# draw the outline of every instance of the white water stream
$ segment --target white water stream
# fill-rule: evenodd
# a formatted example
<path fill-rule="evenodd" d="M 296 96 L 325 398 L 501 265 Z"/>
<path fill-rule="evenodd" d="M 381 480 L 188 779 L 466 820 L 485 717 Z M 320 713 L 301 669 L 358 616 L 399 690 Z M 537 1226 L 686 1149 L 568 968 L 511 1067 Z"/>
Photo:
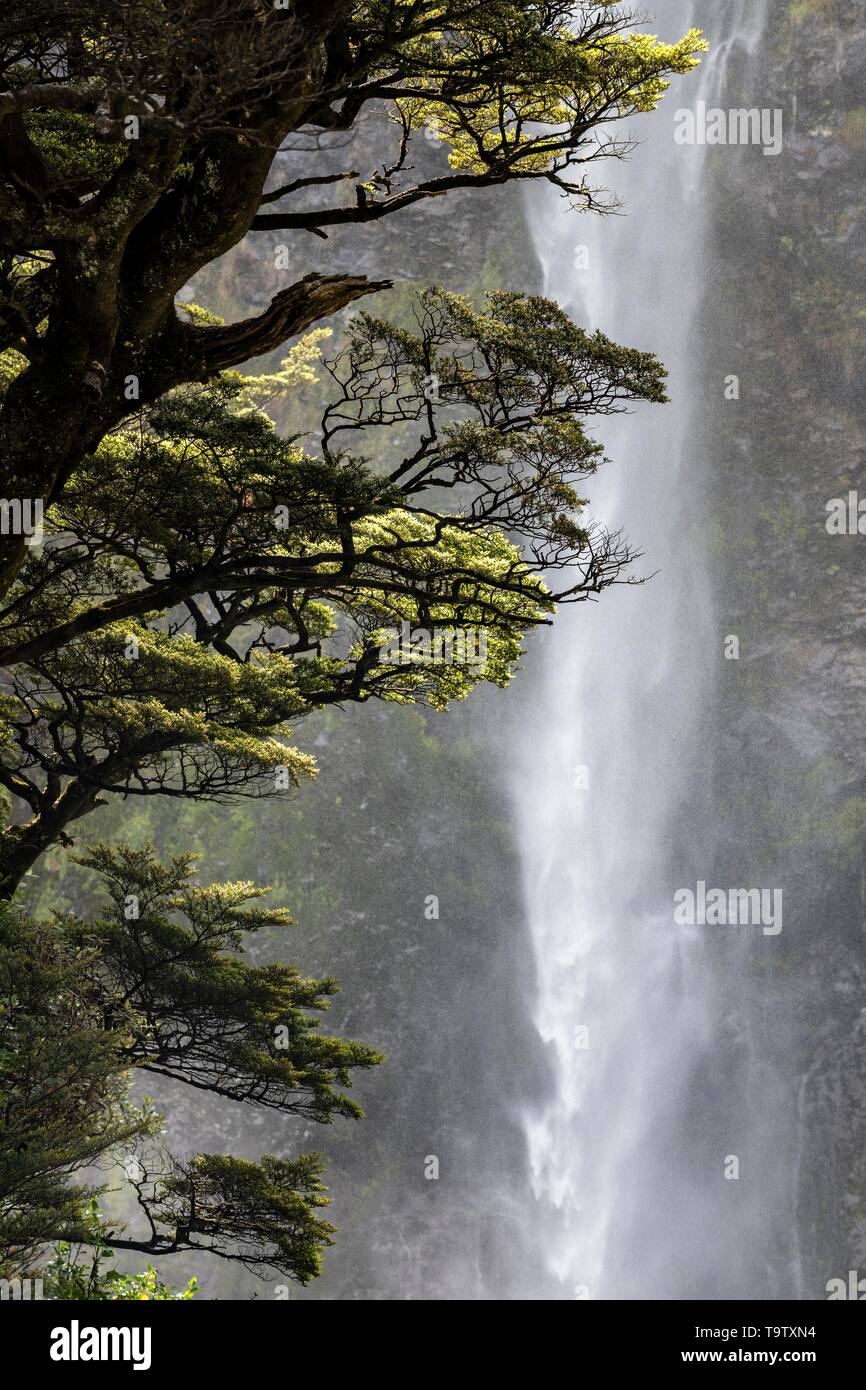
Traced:
<path fill-rule="evenodd" d="M 713 49 L 699 71 L 675 82 L 656 113 L 630 123 L 641 143 L 628 162 L 605 166 L 605 183 L 624 201 L 622 216 L 605 219 L 576 215 L 554 196 L 536 210 L 536 237 L 547 289 L 583 326 L 658 355 L 670 371 L 670 405 L 641 406 L 598 431 L 611 458 L 591 487 L 592 514 L 613 529 L 621 526 L 644 553 L 636 572 L 655 576 L 641 588 L 617 587 L 595 603 L 564 609 L 543 645 L 544 661 L 514 782 L 527 914 L 537 968 L 536 1025 L 548 1055 L 552 1087 L 522 1113 L 534 1194 L 526 1212 L 536 1256 L 527 1262 L 525 1296 L 564 1298 L 761 1298 L 797 1295 L 796 1255 L 784 1237 L 785 1145 L 773 1122 L 775 1079 L 761 1044 L 761 1018 L 742 1005 L 741 974 L 749 955 L 731 937 L 709 943 L 706 929 L 673 926 L 672 892 L 705 877 L 713 832 L 708 776 L 714 750 L 703 721 L 722 658 L 723 633 L 714 614 L 702 510 L 704 467 L 694 421 L 707 392 L 723 390 L 723 380 L 703 381 L 695 339 L 708 215 L 706 150 L 674 143 L 675 110 L 701 101 L 729 108 L 726 82 L 734 54 L 748 76 L 748 55 L 762 39 L 764 0 L 663 0 L 650 27 L 666 40 L 680 37 L 692 22 L 703 29 Z M 741 1164 L 739 1180 L 724 1177 L 731 1155 Z M 577 268 L 576 247 L 588 249 L 588 269 Z"/>

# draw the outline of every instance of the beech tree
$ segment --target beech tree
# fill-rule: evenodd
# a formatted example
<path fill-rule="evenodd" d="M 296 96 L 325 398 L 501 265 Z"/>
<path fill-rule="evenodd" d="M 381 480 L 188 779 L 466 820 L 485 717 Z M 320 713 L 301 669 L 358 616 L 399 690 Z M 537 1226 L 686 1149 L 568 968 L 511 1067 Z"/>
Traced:
<path fill-rule="evenodd" d="M 319 1160 L 163 1154 L 155 1117 L 129 1109 L 124 1078 L 136 1069 L 320 1122 L 360 1113 L 345 1093 L 351 1072 L 381 1060 L 370 1046 L 314 1033 L 312 1020 L 336 986 L 284 965 L 255 971 L 236 959 L 245 932 L 283 919 L 241 905 L 260 891 L 248 884 L 195 889 L 184 856 L 162 867 L 146 852 L 103 846 L 79 857 L 109 883 L 112 905 L 98 922 L 31 923 L 7 902 L 51 845 L 72 846 L 79 821 L 114 796 L 214 799 L 280 794 L 316 771 L 291 738 L 295 724 L 326 705 L 375 699 L 446 706 L 481 680 L 506 685 L 528 629 L 550 620 L 558 602 L 585 601 L 631 575 L 632 548 L 587 515 L 586 485 L 605 459 L 588 423 L 634 402 L 663 402 L 665 370 L 654 357 L 580 330 L 554 303 L 496 290 L 481 304 L 434 286 L 419 294 L 409 326 L 357 311 L 321 372 L 324 406 L 316 436 L 283 437 L 265 413 L 272 394 L 289 392 L 332 315 L 390 283 L 358 274 L 297 276 L 259 313 L 232 324 L 177 296 L 195 275 L 248 236 L 275 231 L 303 239 L 376 222 L 429 199 L 517 182 L 543 181 L 583 212 L 609 210 L 596 167 L 632 148 L 613 123 L 650 110 L 705 47 L 696 30 L 669 44 L 636 30 L 623 5 L 485 0 L 284 0 L 8 0 L 0 25 L 0 779 L 11 810 L 0 844 L 11 1018 L 0 1038 L 14 1101 L 0 1136 L 0 1235 L 9 1268 L 23 1268 L 45 1242 L 76 1240 L 161 1255 L 193 1247 L 307 1281 L 330 1239 Z M 123 1155 L 146 1234 L 123 1234 L 86 1218 L 93 1193 L 72 1178 L 97 1155 Z M 388 656 L 388 636 L 406 625 L 435 639 L 457 629 L 478 639 L 446 662 Z M 390 152 L 375 169 L 352 168 L 352 132 L 371 118 L 390 134 Z M 67 1019 L 87 1085 L 63 1092 L 58 1028 Z M 419 135 L 441 142 L 448 168 L 416 180 L 411 152 Z M 44 1030 L 43 1078 L 19 1065 L 17 1047 Z M 256 378 L 241 368 L 285 346 L 282 370 Z M 27 989 L 27 953 L 38 959 L 44 988 Z M 282 1057 L 269 1039 L 279 1013 L 289 1041 Z M 33 1172 L 19 1136 L 33 1125 Z M 276 156 L 289 151 L 296 174 L 286 181 Z M 123 911 L 128 897 L 147 900 L 137 919 Z"/>
<path fill-rule="evenodd" d="M 170 396 L 129 426 L 117 429 L 73 473 L 46 518 L 46 545 L 29 551 L 0 609 L 0 661 L 7 668 L 0 784 L 30 810 L 0 842 L 3 889 L 10 894 L 41 853 L 111 793 L 216 799 L 280 793 L 316 771 L 313 759 L 289 743 L 290 726 L 317 708 L 351 700 L 427 701 L 442 709 L 481 679 L 506 685 L 526 629 L 549 619 L 555 603 L 599 594 L 632 557 L 624 540 L 583 519 L 579 488 L 601 463 L 601 448 L 585 434 L 580 417 L 610 413 L 632 399 L 663 400 L 663 369 L 653 357 L 583 333 L 549 302 L 495 292 L 481 312 L 459 297 L 431 290 L 420 298 L 416 335 L 361 314 L 329 372 L 334 390 L 322 419 L 321 455 L 312 457 L 242 403 L 257 384 L 236 375 Z M 433 633 L 458 629 L 482 635 L 484 660 L 391 660 L 384 638 L 404 623 Z M 372 435 L 400 436 L 371 447 L 389 462 L 377 469 L 350 447 Z M 444 511 L 440 500 L 457 491 L 461 510 Z M 557 572 L 565 581 L 557 593 L 544 580 Z"/>
<path fill-rule="evenodd" d="M 582 333 L 554 304 L 497 293 L 481 309 L 440 290 L 421 296 L 414 334 L 362 313 L 334 365 L 318 456 L 278 434 L 248 405 L 257 388 L 233 370 L 384 284 L 353 276 L 305 276 L 279 293 L 261 315 L 230 325 L 175 298 L 192 275 L 247 234 L 276 227 L 301 234 L 378 220 L 430 197 L 517 180 L 545 180 L 584 210 L 606 206 L 590 175 L 596 164 L 629 148 L 609 123 L 655 106 L 672 75 L 692 68 L 704 44 L 695 30 L 672 44 L 635 32 L 623 6 L 412 0 L 358 4 L 81 0 L 13 4 L 0 21 L 0 246 L 0 489 L 5 504 L 0 539 L 0 661 L 6 671 L 0 784 L 26 808 L 0 844 L 0 892 L 10 894 L 41 853 L 109 793 L 215 796 L 256 793 L 313 773 L 312 761 L 283 744 L 288 723 L 326 703 L 382 697 L 447 703 L 480 678 L 506 683 L 526 629 L 549 618 L 557 601 L 588 599 L 618 579 L 632 557 L 626 542 L 585 518 L 580 487 L 602 460 L 580 422 L 637 400 L 663 401 L 663 369 L 652 357 Z M 394 159 L 375 172 L 309 173 L 269 188 L 275 153 L 299 141 L 318 150 L 374 110 L 394 128 Z M 485 635 L 483 670 L 383 665 L 380 632 L 407 621 L 430 632 L 459 626 Z M 449 174 L 414 183 L 409 150 L 422 129 L 449 149 Z M 40 550 L 22 524 L 32 503 L 47 540 Z M 362 456 L 367 434 L 388 435 Z"/>
<path fill-rule="evenodd" d="M 385 282 L 357 276 L 306 276 L 281 291 L 263 313 L 232 325 L 190 324 L 175 308 L 175 295 L 195 273 L 246 236 L 267 228 L 307 233 L 377 221 L 434 195 L 514 181 L 546 180 L 584 208 L 600 203 L 590 175 L 602 157 L 624 153 L 624 141 L 606 130 L 611 121 L 654 107 L 672 74 L 690 69 L 702 45 L 696 31 L 671 44 L 631 31 L 629 11 L 608 0 L 599 5 L 458 0 L 374 0 L 369 3 L 244 0 L 10 0 L 0 21 L 0 242 L 0 343 L 22 357 L 0 409 L 0 481 L 3 497 L 57 501 L 76 466 L 118 422 L 182 383 L 201 380 L 263 354 Z M 321 174 L 315 166 L 286 185 L 267 186 L 276 153 L 288 145 L 319 144 L 348 131 L 372 108 L 382 109 L 394 125 L 395 155 L 382 169 Z M 449 148 L 450 173 L 415 185 L 408 151 L 420 128 L 431 129 Z M 23 536 L 0 536 L 0 581 L 8 586 L 25 553 Z"/>
<path fill-rule="evenodd" d="M 33 922 L 9 904 L 0 904 L 0 1076 L 4 1105 L 0 1123 L 0 1277 L 29 1275 L 46 1245 L 57 1241 L 161 1257 L 192 1250 L 213 1254 L 305 1283 L 316 1275 L 334 1229 L 321 1215 L 328 1202 L 318 1153 L 287 1159 L 266 1155 L 258 1162 L 220 1154 L 171 1155 L 160 1138 L 160 1119 L 151 1105 L 133 1107 L 127 1097 L 130 1071 L 173 1078 L 200 1091 L 326 1124 L 336 1115 L 359 1119 L 362 1108 L 346 1093 L 354 1070 L 375 1067 L 382 1058 L 374 1048 L 319 1032 L 319 1017 L 338 988 L 334 979 L 309 979 L 288 963 L 252 967 L 236 955 L 249 934 L 290 924 L 286 910 L 252 906 L 265 892 L 247 883 L 197 885 L 190 854 L 161 866 L 150 851 L 98 844 L 80 862 L 98 871 L 108 891 L 105 912 L 94 922 L 58 915 L 50 926 Z M 81 1171 L 114 1162 L 144 1229 L 97 1217 L 95 1204 L 105 1190 L 77 1180 Z"/>
<path fill-rule="evenodd" d="M 118 1057 L 130 1039 L 124 1027 L 107 1028 L 98 1002 L 90 993 L 87 978 L 94 956 L 93 946 L 82 952 L 70 946 L 52 926 L 33 922 L 6 902 L 0 905 L 0 1084 L 4 1101 L 0 1129 L 0 1277 L 13 1278 L 32 1269 L 48 1241 L 62 1237 L 75 1241 L 87 1235 L 86 1209 L 94 1193 L 91 1185 L 76 1181 L 78 1173 L 91 1168 L 106 1153 L 133 1143 L 145 1130 L 137 1116 L 122 1113 L 127 1087 Z"/>

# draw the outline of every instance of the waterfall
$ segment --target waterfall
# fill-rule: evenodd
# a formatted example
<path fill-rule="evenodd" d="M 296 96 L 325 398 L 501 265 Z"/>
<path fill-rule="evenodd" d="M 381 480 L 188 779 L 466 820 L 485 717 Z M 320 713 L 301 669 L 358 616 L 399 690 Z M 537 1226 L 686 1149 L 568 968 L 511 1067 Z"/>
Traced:
<path fill-rule="evenodd" d="M 549 1061 L 550 1089 L 521 1112 L 533 1190 L 527 1204 L 526 1298 L 765 1298 L 797 1296 L 796 1241 L 790 1234 L 792 1179 L 784 1081 L 767 1057 L 760 1010 L 745 984 L 753 952 L 768 950 L 766 937 L 744 942 L 741 932 L 712 937 L 706 928 L 673 925 L 673 891 L 711 876 L 715 825 L 709 781 L 713 759 L 722 755 L 711 715 L 725 635 L 714 612 L 703 502 L 704 466 L 694 420 L 707 391 L 723 391 L 723 379 L 702 381 L 700 344 L 696 340 L 707 217 L 708 153 L 674 142 L 674 112 L 701 100 L 727 108 L 743 104 L 726 86 L 736 56 L 740 83 L 762 34 L 765 7 L 761 0 L 672 0 L 653 26 L 666 39 L 678 38 L 691 23 L 703 29 L 712 50 L 698 71 L 675 81 L 657 112 L 629 123 L 640 143 L 628 161 L 607 166 L 607 182 L 623 204 L 621 217 L 577 216 L 555 197 L 534 212 L 547 291 L 584 326 L 658 355 L 669 369 L 671 403 L 618 417 L 599 432 L 610 458 L 591 488 L 592 514 L 613 530 L 621 526 L 643 553 L 635 572 L 650 577 L 643 586 L 610 589 L 599 602 L 564 609 L 546 639 L 513 784 L 527 917 L 536 963 L 534 1018 Z M 761 157 L 760 151 L 730 149 L 724 157 Z"/>

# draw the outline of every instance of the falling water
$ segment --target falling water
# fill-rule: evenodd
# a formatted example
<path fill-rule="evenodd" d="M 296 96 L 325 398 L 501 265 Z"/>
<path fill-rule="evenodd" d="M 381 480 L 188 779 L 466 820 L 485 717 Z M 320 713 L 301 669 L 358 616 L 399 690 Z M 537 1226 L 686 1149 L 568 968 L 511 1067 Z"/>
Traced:
<path fill-rule="evenodd" d="M 619 417 L 602 435 L 611 463 L 600 472 L 592 497 L 593 514 L 640 546 L 645 586 L 610 590 L 599 602 L 564 611 L 545 643 L 543 675 L 534 694 L 530 734 L 515 780 L 527 915 L 537 966 L 536 1024 L 550 1061 L 551 1091 L 522 1113 L 534 1196 L 527 1211 L 537 1258 L 527 1261 L 525 1296 L 562 1298 L 765 1298 L 798 1296 L 795 1241 L 785 1234 L 791 1208 L 782 1087 L 763 1045 L 764 1021 L 742 987 L 750 955 L 766 938 L 742 945 L 740 932 L 710 940 L 706 929 L 673 926 L 672 892 L 711 873 L 714 826 L 709 782 L 713 757 L 712 693 L 724 636 L 715 619 L 702 518 L 704 466 L 690 427 L 706 390 L 696 338 L 707 216 L 707 152 L 674 144 L 674 111 L 699 100 L 731 108 L 726 85 L 736 56 L 741 81 L 763 30 L 764 0 L 666 2 L 655 26 L 670 40 L 694 24 L 704 30 L 713 50 L 698 72 L 675 82 L 657 114 L 640 120 L 640 144 L 628 162 L 609 165 L 608 182 L 624 204 L 622 217 L 600 220 L 571 213 L 555 199 L 537 213 L 537 239 L 548 292 L 584 326 L 660 356 L 670 372 L 670 404 Z M 726 1180 L 725 1162 L 736 1155 L 750 1181 Z M 731 159 L 754 153 L 731 148 Z"/>

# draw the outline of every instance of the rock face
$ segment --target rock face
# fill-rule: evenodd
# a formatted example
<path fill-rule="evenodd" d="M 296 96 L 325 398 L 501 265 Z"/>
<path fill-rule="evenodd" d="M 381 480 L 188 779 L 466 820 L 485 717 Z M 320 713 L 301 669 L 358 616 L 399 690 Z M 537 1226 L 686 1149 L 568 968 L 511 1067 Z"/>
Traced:
<path fill-rule="evenodd" d="M 428 199 L 375 222 L 349 227 L 329 227 L 324 238 L 305 232 L 254 232 L 219 262 L 200 273 L 195 282 L 195 296 L 225 316 L 249 314 L 266 306 L 274 295 L 301 276 L 311 272 L 365 274 L 371 279 L 392 278 L 399 292 L 366 301 L 362 306 L 377 314 L 389 314 L 403 284 L 440 284 L 458 292 L 471 288 L 503 287 L 537 290 L 539 267 L 525 232 L 521 192 L 512 187 L 459 192 Z M 271 181 L 274 188 L 306 175 L 356 170 L 363 179 L 390 163 L 395 154 L 395 126 L 383 119 L 369 120 L 338 149 L 310 156 L 291 151 L 277 156 Z M 448 172 L 446 145 L 419 137 L 413 144 L 410 179 L 419 182 Z M 354 180 L 318 188 L 286 201 L 294 209 L 355 204 Z"/>
<path fill-rule="evenodd" d="M 755 983 L 766 1004 L 768 1064 L 784 1048 L 801 1131 L 792 1198 L 801 1229 L 802 1297 L 825 1298 L 827 1280 L 866 1266 L 866 708 L 866 534 L 830 534 L 828 504 L 854 493 L 866 500 L 866 116 L 866 27 L 864 6 L 814 0 L 790 4 L 776 0 L 750 78 L 752 103 L 785 111 L 784 150 L 777 159 L 713 156 L 714 244 L 709 247 L 706 310 L 700 336 L 709 390 L 697 445 L 714 461 L 706 538 L 714 553 L 721 633 L 740 637 L 740 660 L 721 663 L 718 713 L 727 750 L 716 771 L 716 799 L 728 842 L 720 856 L 785 887 L 785 945 Z M 739 377 L 739 399 L 725 399 L 725 381 Z"/>

